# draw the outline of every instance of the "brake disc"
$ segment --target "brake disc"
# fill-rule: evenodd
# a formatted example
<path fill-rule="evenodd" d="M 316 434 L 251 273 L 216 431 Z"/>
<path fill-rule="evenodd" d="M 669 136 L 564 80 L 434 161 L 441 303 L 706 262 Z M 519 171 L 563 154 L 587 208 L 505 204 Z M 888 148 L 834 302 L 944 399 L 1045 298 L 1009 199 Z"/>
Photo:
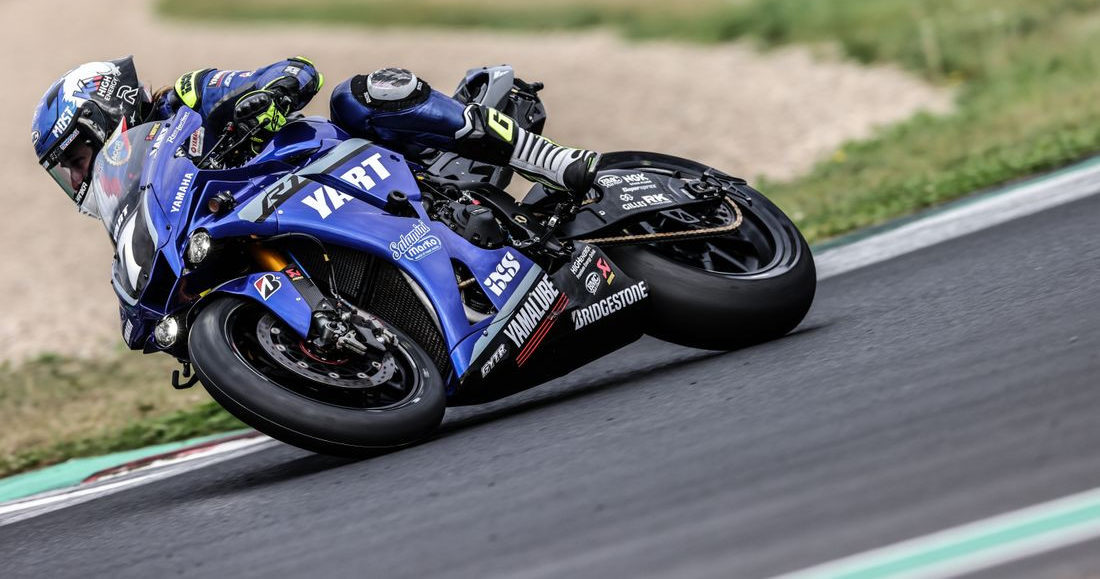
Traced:
<path fill-rule="evenodd" d="M 386 351 L 377 360 L 367 356 L 351 356 L 345 359 L 332 360 L 310 351 L 303 340 L 271 314 L 264 314 L 257 324 L 257 339 L 264 351 L 280 366 L 299 376 L 315 382 L 342 388 L 355 389 L 371 388 L 385 383 L 392 379 L 398 369 L 392 353 Z"/>

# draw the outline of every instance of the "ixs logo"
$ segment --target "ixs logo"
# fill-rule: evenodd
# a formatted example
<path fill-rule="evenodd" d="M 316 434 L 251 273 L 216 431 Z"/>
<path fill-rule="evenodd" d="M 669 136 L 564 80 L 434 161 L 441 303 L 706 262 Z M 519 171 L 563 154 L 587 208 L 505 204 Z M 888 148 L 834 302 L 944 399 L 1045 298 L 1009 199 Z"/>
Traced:
<path fill-rule="evenodd" d="M 418 261 L 440 249 L 442 245 L 438 237 L 430 234 L 431 230 L 424 222 L 419 220 L 410 231 L 400 236 L 399 240 L 389 244 L 393 260 L 404 258 L 414 261 Z"/>
<path fill-rule="evenodd" d="M 503 360 L 507 353 L 507 348 L 505 344 L 500 344 L 497 349 L 481 368 L 481 375 L 483 379 L 494 369 L 499 362 Z"/>
<path fill-rule="evenodd" d="M 496 267 L 482 283 L 497 296 L 501 296 L 506 289 L 509 283 L 513 280 L 520 269 L 520 263 L 516 257 L 510 252 L 506 252 L 500 263 Z"/>
<path fill-rule="evenodd" d="M 591 305 L 577 310 L 572 313 L 572 319 L 577 330 L 596 322 L 648 297 L 648 288 L 645 281 L 641 281 Z"/>
<path fill-rule="evenodd" d="M 181 211 L 182 205 L 185 197 L 191 185 L 195 173 L 187 172 L 179 184 L 174 199 L 172 203 L 171 212 L 175 213 Z"/>
<path fill-rule="evenodd" d="M 516 347 L 520 347 L 531 337 L 539 323 L 551 308 L 555 300 L 560 296 L 560 291 L 553 285 L 548 277 L 544 276 L 527 297 L 525 301 L 518 309 L 516 314 L 503 331 Z"/>
<path fill-rule="evenodd" d="M 281 288 L 281 282 L 276 274 L 268 273 L 254 281 L 254 287 L 265 302 Z"/>
<path fill-rule="evenodd" d="M 616 175 L 607 175 L 599 178 L 597 182 L 600 186 L 606 188 L 615 186 L 623 184 L 623 179 Z"/>

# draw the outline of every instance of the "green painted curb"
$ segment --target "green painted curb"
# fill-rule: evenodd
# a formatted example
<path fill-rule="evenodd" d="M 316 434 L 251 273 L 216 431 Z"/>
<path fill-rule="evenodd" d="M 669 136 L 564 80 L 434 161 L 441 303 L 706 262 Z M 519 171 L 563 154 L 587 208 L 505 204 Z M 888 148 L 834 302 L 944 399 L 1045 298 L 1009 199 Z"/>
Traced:
<path fill-rule="evenodd" d="M 248 428 L 224 433 L 194 438 L 178 442 L 168 443 L 95 457 L 73 459 L 57 465 L 0 479 L 0 503 L 78 484 L 88 477 L 100 471 L 145 458 L 185 448 L 189 446 L 250 432 Z"/>

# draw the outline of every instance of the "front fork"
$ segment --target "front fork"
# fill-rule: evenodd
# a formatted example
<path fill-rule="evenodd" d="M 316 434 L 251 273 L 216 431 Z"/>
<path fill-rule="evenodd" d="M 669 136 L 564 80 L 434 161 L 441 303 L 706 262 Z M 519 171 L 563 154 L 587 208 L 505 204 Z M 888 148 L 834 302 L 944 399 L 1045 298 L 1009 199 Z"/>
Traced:
<path fill-rule="evenodd" d="M 365 356 L 369 351 L 386 352 L 386 342 L 394 336 L 384 329 L 379 320 L 336 295 L 327 296 L 306 273 L 278 250 L 256 243 L 249 247 L 251 256 L 263 270 L 282 272 L 306 301 L 312 312 L 310 330 L 305 340 L 320 351 L 342 350 Z M 330 262 L 326 254 L 324 258 L 326 265 Z M 334 293 L 336 288 L 330 288 Z"/>

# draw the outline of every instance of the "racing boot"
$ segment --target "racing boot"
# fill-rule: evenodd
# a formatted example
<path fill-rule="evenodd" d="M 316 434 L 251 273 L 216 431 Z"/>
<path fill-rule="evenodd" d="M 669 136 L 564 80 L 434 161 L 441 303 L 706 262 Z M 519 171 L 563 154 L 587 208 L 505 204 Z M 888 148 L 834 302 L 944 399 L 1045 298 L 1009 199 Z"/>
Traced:
<path fill-rule="evenodd" d="M 528 180 L 542 184 L 552 193 L 556 191 L 568 194 L 578 206 L 583 202 L 593 183 L 600 155 L 593 151 L 562 146 L 542 136 L 519 127 L 513 119 L 495 109 L 479 105 L 469 105 L 464 111 L 466 125 L 455 134 L 458 153 L 477 159 L 496 164 L 507 164 Z"/>

